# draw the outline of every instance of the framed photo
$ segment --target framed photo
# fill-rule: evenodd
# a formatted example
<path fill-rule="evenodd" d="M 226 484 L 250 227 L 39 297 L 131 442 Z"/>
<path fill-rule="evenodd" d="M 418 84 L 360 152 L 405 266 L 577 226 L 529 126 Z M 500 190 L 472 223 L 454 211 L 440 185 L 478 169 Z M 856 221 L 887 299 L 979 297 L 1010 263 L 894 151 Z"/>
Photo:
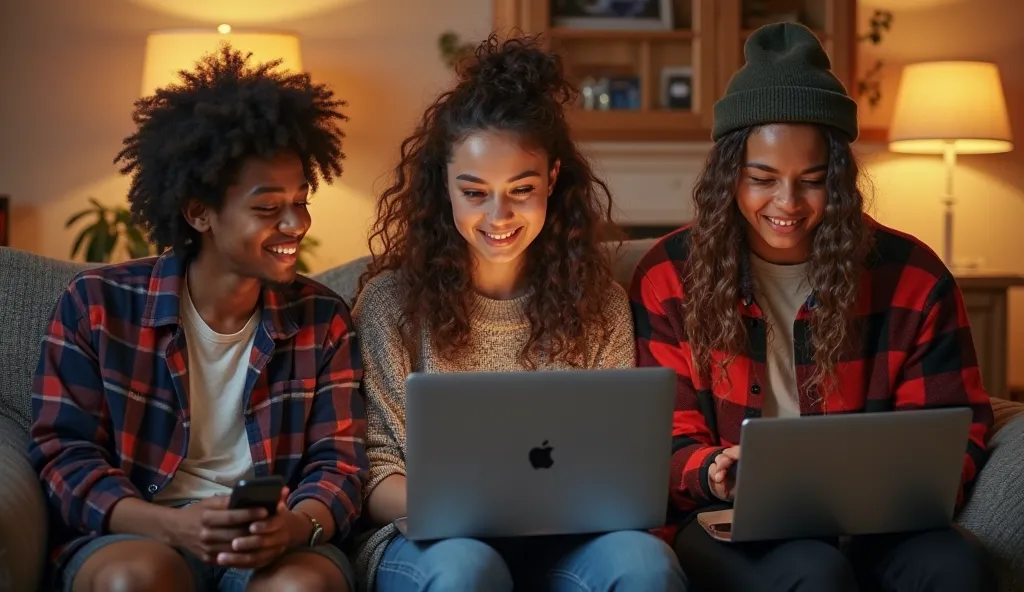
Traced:
<path fill-rule="evenodd" d="M 666 67 L 661 71 L 660 86 L 661 107 L 665 109 L 680 110 L 689 110 L 693 108 L 694 85 L 693 80 L 693 69 L 689 66 L 680 66 L 678 67 Z"/>
<path fill-rule="evenodd" d="M 633 76 L 620 76 L 608 78 L 608 90 L 610 101 L 610 109 L 615 110 L 636 110 L 640 109 L 640 81 L 639 77 Z"/>
<path fill-rule="evenodd" d="M 671 30 L 674 26 L 672 0 L 551 0 L 551 20 L 553 26 L 582 29 L 627 30 Z"/>
<path fill-rule="evenodd" d="M 10 246 L 10 197 L 5 195 L 0 195 L 0 247 L 5 247 Z"/>

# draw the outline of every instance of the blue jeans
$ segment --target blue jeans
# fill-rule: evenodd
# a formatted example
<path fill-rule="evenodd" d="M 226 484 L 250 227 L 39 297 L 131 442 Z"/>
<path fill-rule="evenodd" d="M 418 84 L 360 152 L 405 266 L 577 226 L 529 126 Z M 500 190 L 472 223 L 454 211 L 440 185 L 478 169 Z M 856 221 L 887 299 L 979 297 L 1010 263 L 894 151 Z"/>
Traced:
<path fill-rule="evenodd" d="M 641 592 L 684 592 L 687 588 L 687 581 L 671 547 L 653 535 L 638 531 L 622 531 L 599 535 L 509 539 L 483 541 L 464 537 L 425 543 L 410 542 L 399 534 L 386 548 L 376 574 L 376 591 L 381 592 L 430 591 L 476 591 L 499 592 L 519 589 L 576 592 L 634 591 Z"/>

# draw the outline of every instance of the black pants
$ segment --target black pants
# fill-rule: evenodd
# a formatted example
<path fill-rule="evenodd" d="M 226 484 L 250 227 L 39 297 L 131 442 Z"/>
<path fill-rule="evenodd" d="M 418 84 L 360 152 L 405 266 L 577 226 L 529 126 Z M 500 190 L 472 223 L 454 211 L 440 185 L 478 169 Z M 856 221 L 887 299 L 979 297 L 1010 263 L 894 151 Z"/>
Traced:
<path fill-rule="evenodd" d="M 872 591 L 887 592 L 995 592 L 995 579 L 980 545 L 973 538 L 954 528 L 917 533 L 856 537 L 841 551 L 837 542 L 814 539 L 756 543 L 720 543 L 709 536 L 694 520 L 677 535 L 674 548 L 694 591 L 705 592 L 743 592 L 754 591 L 807 592 L 831 591 L 840 592 Z"/>

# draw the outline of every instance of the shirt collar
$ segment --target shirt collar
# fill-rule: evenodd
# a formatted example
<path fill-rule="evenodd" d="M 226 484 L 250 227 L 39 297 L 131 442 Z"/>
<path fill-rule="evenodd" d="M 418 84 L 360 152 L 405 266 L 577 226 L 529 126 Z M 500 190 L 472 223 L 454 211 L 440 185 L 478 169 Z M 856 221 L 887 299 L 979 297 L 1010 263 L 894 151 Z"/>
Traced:
<path fill-rule="evenodd" d="M 150 275 L 148 286 L 146 304 L 141 324 L 147 327 L 159 327 L 180 324 L 180 315 L 181 293 L 188 264 L 188 258 L 173 248 L 158 257 Z M 276 288 L 264 283 L 261 291 L 262 323 L 271 337 L 276 340 L 287 339 L 298 333 L 299 326 L 294 317 L 293 309 L 288 305 L 293 300 L 284 293 L 288 288 Z"/>
<path fill-rule="evenodd" d="M 752 305 L 755 300 L 754 296 L 755 292 L 752 265 L 750 259 L 751 255 L 748 250 L 741 258 L 740 263 L 740 279 L 739 283 L 740 299 L 743 305 L 748 307 Z M 806 301 L 807 310 L 815 310 L 820 304 L 813 289 Z"/>

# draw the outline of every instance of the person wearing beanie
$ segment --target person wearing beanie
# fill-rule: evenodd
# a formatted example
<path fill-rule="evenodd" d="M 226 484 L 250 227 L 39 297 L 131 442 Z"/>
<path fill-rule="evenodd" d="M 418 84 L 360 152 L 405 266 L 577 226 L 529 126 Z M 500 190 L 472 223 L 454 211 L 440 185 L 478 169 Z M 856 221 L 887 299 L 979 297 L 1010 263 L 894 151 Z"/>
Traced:
<path fill-rule="evenodd" d="M 731 507 L 744 418 L 785 417 L 958 406 L 970 408 L 973 415 L 956 504 L 959 509 L 968 497 L 969 486 L 986 460 L 985 437 L 994 417 L 982 382 L 962 296 L 952 274 L 930 248 L 912 236 L 881 225 L 864 213 L 865 199 L 858 187 L 859 169 L 850 146 L 858 136 L 857 105 L 831 71 L 829 58 L 811 31 L 799 24 L 781 23 L 758 28 L 745 42 L 745 64 L 734 74 L 723 97 L 714 105 L 713 146 L 694 190 L 695 220 L 663 238 L 641 259 L 630 287 L 640 366 L 671 366 L 677 373 L 671 488 L 672 539 L 683 569 L 696 588 L 724 592 L 736 590 L 816 590 L 969 591 L 994 589 L 994 579 L 979 545 L 953 528 L 925 532 L 854 537 L 842 552 L 836 540 L 819 539 L 727 544 L 713 540 L 694 518 L 699 511 Z M 837 463 L 857 449 L 857 441 L 834 452 Z"/>

